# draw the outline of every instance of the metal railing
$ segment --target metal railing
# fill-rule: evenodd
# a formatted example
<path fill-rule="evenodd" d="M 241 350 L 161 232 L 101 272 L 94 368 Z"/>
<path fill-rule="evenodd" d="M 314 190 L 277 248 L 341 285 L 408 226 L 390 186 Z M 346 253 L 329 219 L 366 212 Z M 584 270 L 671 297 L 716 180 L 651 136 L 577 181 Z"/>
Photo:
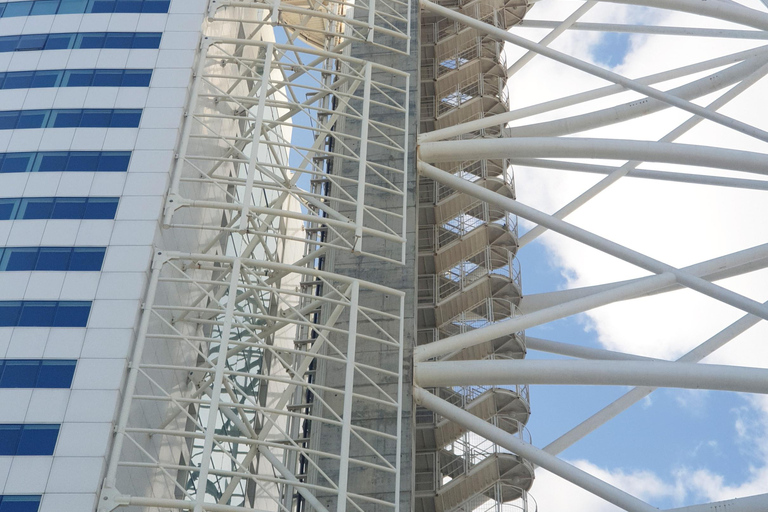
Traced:
<path fill-rule="evenodd" d="M 452 88 L 442 93 L 437 100 L 437 116 L 438 118 L 446 114 L 452 110 L 460 107 L 477 98 L 483 97 L 488 98 L 495 98 L 508 111 L 508 93 L 505 86 L 506 81 L 504 77 L 488 73 L 478 73 L 477 75 L 467 78 Z"/>

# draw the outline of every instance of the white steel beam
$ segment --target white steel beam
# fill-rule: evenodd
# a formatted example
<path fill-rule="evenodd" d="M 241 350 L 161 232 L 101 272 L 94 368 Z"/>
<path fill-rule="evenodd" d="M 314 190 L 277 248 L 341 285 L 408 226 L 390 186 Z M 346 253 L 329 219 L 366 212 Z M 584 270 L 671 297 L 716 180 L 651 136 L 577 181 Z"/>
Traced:
<path fill-rule="evenodd" d="M 555 22 L 553 26 L 549 27 L 554 29 L 538 43 L 542 45 L 547 46 L 559 36 L 574 25 L 578 19 L 579 19 L 597 4 L 597 0 L 589 0 L 583 4 L 567 18 L 561 22 Z M 530 50 L 520 58 L 507 69 L 507 76 L 510 77 L 516 73 L 536 56 L 536 52 Z M 522 20 L 516 27 L 523 26 L 526 20 Z"/>
<path fill-rule="evenodd" d="M 755 190 L 768 190 L 768 180 L 758 180 L 727 177 L 646 169 L 634 169 L 627 172 L 626 177 L 653 180 L 674 182 Z M 508 161 L 513 165 L 559 170 L 605 175 L 610 175 L 620 167 L 571 162 L 556 160 L 529 158 L 509 158 Z"/>
<path fill-rule="evenodd" d="M 633 360 L 654 360 L 652 358 L 631 354 L 584 346 L 554 341 L 530 336 L 525 336 L 525 344 L 527 349 L 590 360 L 608 360 L 612 361 Z"/>
<path fill-rule="evenodd" d="M 730 79 L 744 77 L 743 73 L 750 73 L 749 76 L 708 105 L 711 110 L 717 110 L 749 88 L 768 72 L 768 67 L 763 59 L 753 58 L 733 66 L 722 73 L 717 73 L 705 78 L 703 85 L 700 80 L 677 89 L 678 93 L 683 94 L 694 91 L 700 92 L 709 88 L 705 82 L 709 81 L 711 86 L 717 88 L 719 84 L 730 84 Z M 631 161 L 620 167 L 610 175 L 591 187 L 566 205 L 554 213 L 554 217 L 562 219 L 623 177 L 643 162 Z M 578 126 L 589 126 L 592 118 L 591 127 L 595 127 L 599 122 L 604 121 L 606 115 L 616 121 L 622 120 L 622 110 L 625 119 L 629 118 L 632 109 L 631 104 L 601 112 L 600 116 L 592 117 L 588 114 L 583 116 L 577 116 L 582 122 L 575 122 L 573 127 Z M 658 141 L 664 143 L 673 142 L 699 124 L 702 119 L 693 115 Z M 546 228 L 542 226 L 535 226 L 519 239 L 519 246 L 523 247 L 545 232 Z M 647 113 L 655 108 L 651 105 L 654 101 L 650 100 L 645 103 L 648 107 L 640 109 Z M 563 131 L 564 125 L 556 124 L 550 128 L 557 126 Z"/>
<path fill-rule="evenodd" d="M 768 132 L 721 114 L 712 112 L 705 108 L 643 84 L 613 72 L 534 42 L 481 21 L 436 4 L 428 0 L 420 0 L 421 6 L 425 9 L 466 25 L 470 27 L 521 47 L 535 52 L 571 67 L 622 86 L 628 89 L 669 104 L 760 140 L 768 142 Z M 768 15 L 754 11 L 761 19 L 765 18 L 768 27 Z M 748 12 L 752 9 L 743 8 Z"/>
<path fill-rule="evenodd" d="M 429 142 L 453 138 L 469 132 L 504 124 L 527 117 L 614 95 L 625 91 L 624 86 L 614 84 L 533 105 L 508 112 L 494 115 L 421 134 L 417 137 L 420 142 Z M 768 54 L 768 47 L 759 47 L 708 60 L 659 73 L 648 75 L 634 80 L 638 83 L 648 85 L 676 79 L 686 76 L 739 62 L 748 58 Z"/>
<path fill-rule="evenodd" d="M 552 230 L 611 255 L 657 274 L 670 273 L 675 276 L 678 283 L 735 307 L 768 320 L 768 308 L 753 300 L 711 283 L 645 255 L 565 222 L 497 193 L 446 172 L 423 162 L 419 162 L 418 167 L 422 174 L 435 180 L 500 208 L 547 227 Z M 444 345 L 457 336 L 431 344 L 431 346 Z"/>
<path fill-rule="evenodd" d="M 768 40 L 768 32 L 757 30 L 742 30 L 707 28 L 642 25 L 635 25 L 608 23 L 577 22 L 568 27 L 570 30 L 644 34 L 657 35 L 708 37 L 715 38 Z M 539 29 L 546 28 L 557 29 L 561 22 L 545 20 L 532 20 L 526 19 L 516 25 L 515 29 L 524 28 Z"/>
<path fill-rule="evenodd" d="M 441 399 L 419 387 L 414 387 L 414 398 L 418 404 L 450 420 L 516 454 L 607 501 L 629 512 L 658 512 L 658 509 L 627 493 L 531 445 L 478 417 Z"/>
<path fill-rule="evenodd" d="M 697 15 L 728 21 L 761 30 L 768 30 L 768 14 L 757 10 L 746 7 L 738 3 L 729 1 L 703 2 L 695 0 L 601 0 L 610 3 L 614 3 L 643 6 L 690 13 Z"/>
<path fill-rule="evenodd" d="M 423 161 L 434 163 L 478 159 L 486 159 L 518 157 L 581 158 L 631 160 L 667 163 L 724 169 L 768 175 L 768 155 L 761 153 L 697 145 L 646 141 L 590 138 L 548 137 L 527 137 L 515 139 L 503 138 L 429 142 L 420 144 L 420 157 Z"/>
<path fill-rule="evenodd" d="M 668 509 L 664 512 L 726 512 L 765 512 L 768 508 L 768 494 L 757 495 L 716 502 L 677 508 Z"/>
<path fill-rule="evenodd" d="M 612 361 L 609 365 L 601 361 L 583 360 L 479 360 L 467 361 L 420 362 L 414 365 L 414 382 L 421 387 L 445 387 L 475 385 L 513 385 L 517 384 L 650 386 L 716 390 L 768 394 L 768 369 L 653 360 L 643 361 Z"/>
<path fill-rule="evenodd" d="M 656 387 L 636 387 L 588 418 L 572 429 L 559 437 L 543 449 L 549 453 L 558 454 L 634 404 L 647 396 L 654 391 Z M 741 318 L 678 359 L 677 362 L 696 363 L 717 350 L 758 323 L 760 319 L 752 315 L 746 315 Z"/>
<path fill-rule="evenodd" d="M 508 128 L 504 135 L 511 137 L 550 137 L 568 135 L 619 123 L 657 112 L 669 108 L 667 104 L 657 100 L 651 99 L 643 102 L 633 101 L 611 107 L 586 113 L 545 122 Z M 766 56 L 750 58 L 704 77 L 667 91 L 668 93 L 687 100 L 693 100 L 742 81 L 747 77 L 751 77 L 746 87 L 733 88 L 706 107 L 714 112 L 765 75 L 757 71 L 766 64 Z M 691 128 L 688 124 L 698 124 L 702 119 L 695 116 L 664 137 L 661 142 L 670 142 L 675 139 L 674 134 Z"/>
<path fill-rule="evenodd" d="M 715 258 L 683 268 L 684 271 L 710 281 L 715 281 L 755 271 L 768 267 L 768 244 L 763 244 L 758 246 Z M 635 279 L 585 287 L 528 295 L 523 297 L 520 304 L 520 310 L 525 314 L 613 288 L 641 280 L 646 278 Z M 669 287 L 652 291 L 649 294 L 665 293 L 683 288 L 678 284 L 674 284 Z"/>

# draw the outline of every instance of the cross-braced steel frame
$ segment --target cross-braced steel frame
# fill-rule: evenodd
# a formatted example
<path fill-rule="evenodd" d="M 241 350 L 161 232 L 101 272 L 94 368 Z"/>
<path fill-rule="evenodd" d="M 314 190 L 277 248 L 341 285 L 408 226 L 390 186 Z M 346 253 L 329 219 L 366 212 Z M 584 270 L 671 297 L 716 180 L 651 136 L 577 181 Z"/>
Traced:
<path fill-rule="evenodd" d="M 689 25 L 595 23 L 578 21 L 591 10 L 613 4 L 589 0 L 564 19 L 521 20 L 531 5 L 420 0 L 420 9 L 442 20 L 431 37 L 456 36 L 457 48 L 433 56 L 434 81 L 488 55 L 503 74 L 487 69 L 422 103 L 421 115 L 443 120 L 419 134 L 418 149 L 409 143 L 413 76 L 392 64 L 413 54 L 412 5 L 402 0 L 253 2 L 211 0 L 163 221 L 166 248 L 157 250 L 98 510 L 287 511 L 399 510 L 411 486 L 403 481 L 404 435 L 408 379 L 413 378 L 413 398 L 431 418 L 441 473 L 434 473 L 435 510 L 531 510 L 529 468 L 540 466 L 629 512 L 651 512 L 653 506 L 559 459 L 557 455 L 660 386 L 768 393 L 768 370 L 697 363 L 768 316 L 768 306 L 716 284 L 718 280 L 761 270 L 768 265 L 768 244 L 755 224 L 755 246 L 681 269 L 567 222 L 565 218 L 619 180 L 654 180 L 762 191 L 767 181 L 743 176 L 768 173 L 765 126 L 720 110 L 761 83 L 768 69 L 766 8 L 723 1 L 647 0 L 615 2 L 673 14 Z M 674 362 L 651 361 L 624 354 L 523 336 L 523 330 L 606 305 L 687 288 L 743 311 L 743 317 Z M 514 253 L 549 230 L 646 270 L 648 277 L 522 298 Z M 634 78 L 550 46 L 567 30 L 731 42 L 723 52 Z M 638 386 L 543 449 L 532 447 L 525 426 L 529 384 Z M 476 236 L 480 225 L 507 232 L 506 249 L 489 243 L 449 264 L 442 275 L 412 279 L 413 289 L 389 286 L 345 268 L 343 255 L 398 268 L 415 264 L 408 251 L 429 250 L 439 259 L 441 249 Z M 508 164 L 606 176 L 552 215 L 517 200 Z M 514 76 L 534 59 L 546 58 L 608 84 L 511 111 L 494 110 L 518 92 Z M 671 110 L 687 114 L 660 137 L 649 134 L 629 139 L 594 137 L 589 133 Z M 408 230 L 415 210 L 407 184 L 417 170 L 437 211 L 453 200 L 457 213 L 443 224 Z M 411 376 L 406 301 L 417 292 L 439 317 L 427 341 L 414 348 Z M 491 480 L 467 499 L 448 496 L 453 475 L 484 473 Z M 739 133 L 738 142 L 720 147 L 690 139 L 700 124 Z M 685 510 L 708 510 L 715 505 L 746 512 L 768 508 L 768 494 Z M 506 282 L 451 313 L 449 299 L 469 296 L 481 286 L 480 274 Z M 569 356 L 567 361 L 525 361 L 526 348 Z M 504 43 L 527 51 L 510 64 L 502 51 Z M 524 38 L 526 27 L 551 30 L 540 42 Z M 536 226 L 517 239 L 517 215 Z M 469 110 L 489 97 L 495 98 L 481 114 Z M 508 93 L 502 77 L 512 76 Z"/>

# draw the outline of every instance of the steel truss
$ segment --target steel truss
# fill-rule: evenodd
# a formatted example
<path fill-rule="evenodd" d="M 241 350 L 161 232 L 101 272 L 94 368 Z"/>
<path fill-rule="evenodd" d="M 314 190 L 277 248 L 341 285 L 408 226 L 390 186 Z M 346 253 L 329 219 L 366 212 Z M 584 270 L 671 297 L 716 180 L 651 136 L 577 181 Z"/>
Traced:
<path fill-rule="evenodd" d="M 163 221 L 163 245 L 174 249 L 157 251 L 99 508 L 156 511 L 327 510 L 331 499 L 339 510 L 398 509 L 401 463 L 401 420 L 384 427 L 349 420 L 353 409 L 383 410 L 395 418 L 402 418 L 404 291 L 325 270 L 327 256 L 337 250 L 402 265 L 405 257 L 405 210 L 408 157 L 409 74 L 352 56 L 350 48 L 357 44 L 383 48 L 380 39 L 400 46 L 385 50 L 395 55 L 409 52 L 410 3 L 397 0 L 315 3 L 290 1 L 264 3 L 212 0 L 201 45 Z M 392 483 L 391 493 L 381 496 L 361 495 L 349 472 Z M 316 378 L 317 371 L 342 376 L 338 383 Z M 391 355 L 374 362 L 359 355 L 371 351 Z M 386 153 L 386 162 L 369 156 Z M 323 440 L 310 434 L 322 430 Z"/>
<path fill-rule="evenodd" d="M 428 424 L 436 450 L 415 483 L 430 483 L 438 510 L 533 510 L 536 504 L 527 494 L 536 464 L 629 512 L 651 512 L 657 508 L 558 459 L 556 455 L 662 385 L 767 393 L 765 370 L 695 364 L 768 316 L 768 306 L 714 283 L 768 266 L 766 240 L 757 240 L 752 248 L 681 269 L 562 220 L 623 177 L 765 190 L 767 130 L 719 110 L 760 82 L 768 71 L 767 13 L 734 3 L 655 0 L 616 2 L 704 17 L 707 22 L 682 26 L 578 22 L 602 1 L 588 1 L 563 20 L 533 20 L 509 32 L 531 6 L 527 3 L 420 1 L 422 9 L 440 18 L 422 37 L 440 50 L 422 61 L 427 76 L 444 81 L 472 61 L 493 65 L 436 92 L 423 104 L 419 153 L 420 201 L 434 203 L 440 219 L 419 232 L 419 247 L 444 267 L 418 279 L 419 302 L 436 317 L 419 335 L 414 372 L 417 423 Z M 410 86 L 408 73 L 354 55 L 355 44 L 397 57 L 411 54 L 411 7 L 400 0 L 304 2 L 300 0 L 261 2 L 212 0 L 165 212 L 163 242 L 174 251 L 157 250 L 99 510 L 127 507 L 149 511 L 400 510 L 406 291 L 326 270 L 328 260 L 343 253 L 406 265 Z M 650 361 L 630 355 L 529 338 L 528 348 L 589 360 L 553 364 L 521 360 L 527 350 L 523 330 L 611 303 L 672 291 L 685 287 L 744 311 L 744 316 L 675 362 Z M 738 50 L 634 79 L 548 46 L 569 29 L 739 41 Z M 554 231 L 649 271 L 651 276 L 587 288 L 523 297 L 514 252 L 547 231 Z M 528 383 L 638 385 L 624 396 L 540 451 L 527 435 Z M 508 164 L 602 174 L 607 177 L 552 215 L 517 201 Z M 545 57 L 611 84 L 507 112 L 508 95 L 515 95 L 514 75 L 535 58 Z M 592 137 L 587 133 L 671 109 L 688 116 L 655 141 Z M 758 148 L 676 143 L 702 121 L 737 133 Z M 765 510 L 765 495 L 686 509 L 692 512 L 720 506 L 743 512 Z M 399 420 L 386 428 L 351 421 L 356 410 L 388 411 Z M 360 492 L 350 472 L 383 482 L 390 492 L 374 496 Z M 484 473 L 493 481 L 464 496 L 456 490 L 464 475 Z M 505 42 L 528 51 L 509 65 L 501 46 Z M 553 29 L 541 42 L 520 36 L 526 27 Z M 446 253 L 475 236 L 483 242 L 478 250 Z M 714 172 L 675 172 L 668 164 L 708 167 Z M 518 240 L 516 215 L 536 225 Z M 503 232 L 496 247 L 483 238 L 491 229 Z M 438 47 L 444 38 L 456 38 L 456 49 Z M 386 353 L 372 363 L 360 353 Z M 597 166 L 582 159 L 618 160 Z M 513 76 L 510 94 L 503 86 L 507 75 Z"/>
<path fill-rule="evenodd" d="M 532 60 L 545 58 L 610 84 L 571 92 L 565 86 L 562 97 L 432 130 L 419 136 L 419 174 L 447 189 L 459 190 L 494 209 L 514 213 L 535 226 L 518 239 L 521 248 L 548 231 L 570 238 L 650 272 L 651 276 L 583 288 L 524 296 L 512 318 L 424 344 L 415 350 L 415 400 L 423 407 L 629 512 L 649 512 L 657 508 L 559 459 L 557 455 L 660 387 L 675 387 L 768 393 L 768 374 L 765 369 L 695 364 L 768 317 L 768 306 L 714 283 L 725 278 L 747 274 L 767 267 L 765 232 L 756 218 L 745 219 L 743 226 L 753 234 L 753 248 L 679 268 L 568 222 L 565 218 L 620 180 L 640 179 L 765 191 L 768 165 L 766 125 L 724 108 L 758 84 L 764 88 L 768 59 L 763 42 L 768 30 L 768 15 L 762 6 L 750 8 L 733 2 L 697 4 L 683 0 L 631 0 L 614 2 L 637 7 L 644 24 L 581 21 L 591 10 L 608 9 L 611 2 L 586 1 L 561 18 L 536 19 L 536 7 L 510 32 L 466 15 L 444 2 L 419 1 L 424 10 L 524 50 L 509 53 L 510 95 L 524 95 L 533 84 L 515 78 Z M 674 362 L 652 360 L 638 356 L 529 337 L 526 348 L 572 357 L 568 361 L 497 360 L 448 361 L 452 354 L 474 350 L 492 340 L 609 304 L 681 289 L 691 289 L 744 312 L 744 316 Z M 505 385 L 549 384 L 638 386 L 540 450 L 474 415 L 438 390 L 476 384 Z M 708 60 L 697 61 L 695 55 L 673 68 L 643 67 L 654 72 L 636 79 L 571 53 L 549 47 L 570 30 L 669 38 L 666 52 L 687 41 L 728 41 L 727 51 L 708 43 Z M 550 215 L 525 205 L 525 191 L 519 191 L 520 201 L 445 169 L 445 161 L 507 158 L 510 163 L 531 168 L 603 175 L 598 182 Z M 723 509 L 754 512 L 768 508 L 768 494 L 683 508 L 692 511 Z M 610 133 L 626 133 L 627 123 L 673 110 L 686 116 L 666 117 L 665 121 L 625 140 Z M 703 137 L 698 126 L 719 128 L 719 148 Z M 473 134 L 505 125 L 503 137 L 475 140 Z M 550 30 L 542 39 L 528 39 L 528 28 Z M 662 22 L 666 12 L 674 22 Z"/>

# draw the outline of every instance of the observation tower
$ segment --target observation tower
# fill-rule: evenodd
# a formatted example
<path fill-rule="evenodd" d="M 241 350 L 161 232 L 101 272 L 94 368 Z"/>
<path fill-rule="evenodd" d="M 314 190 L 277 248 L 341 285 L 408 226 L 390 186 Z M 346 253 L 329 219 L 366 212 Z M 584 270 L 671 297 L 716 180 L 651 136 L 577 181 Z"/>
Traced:
<path fill-rule="evenodd" d="M 736 191 L 745 200 L 768 191 L 765 117 L 759 108 L 728 110 L 766 90 L 768 22 L 767 7 L 721 0 L 624 0 L 534 4 L 525 0 L 0 0 L 0 512 L 537 512 L 535 470 L 546 470 L 627 512 L 651 512 L 659 509 L 556 456 L 660 386 L 768 394 L 768 362 L 740 360 L 741 366 L 696 363 L 768 319 L 764 298 L 717 282 L 753 273 L 758 283 L 768 262 L 767 234 L 745 213 L 746 240 L 679 264 L 566 218 L 625 184 L 646 183 Z M 674 362 L 524 334 L 570 316 L 683 289 L 740 312 L 740 317 Z M 518 252 L 545 233 L 564 237 L 630 265 L 637 272 L 564 289 L 524 294 Z M 534 447 L 527 425 L 532 416 L 531 385 L 638 386 L 541 449 Z M 532 207 L 515 184 L 514 168 L 603 176 L 546 212 Z M 768 497 L 760 495 L 678 509 L 686 512 L 766 510 Z M 571 35 L 620 35 L 602 62 Z M 525 74 L 543 60 L 562 67 L 545 79 Z M 625 221 L 644 215 L 629 204 L 619 217 Z M 532 351 L 565 356 L 557 360 L 525 358 Z M 688 216 L 683 214 L 669 225 L 685 234 Z M 679 45 L 670 61 L 652 56 Z"/>

